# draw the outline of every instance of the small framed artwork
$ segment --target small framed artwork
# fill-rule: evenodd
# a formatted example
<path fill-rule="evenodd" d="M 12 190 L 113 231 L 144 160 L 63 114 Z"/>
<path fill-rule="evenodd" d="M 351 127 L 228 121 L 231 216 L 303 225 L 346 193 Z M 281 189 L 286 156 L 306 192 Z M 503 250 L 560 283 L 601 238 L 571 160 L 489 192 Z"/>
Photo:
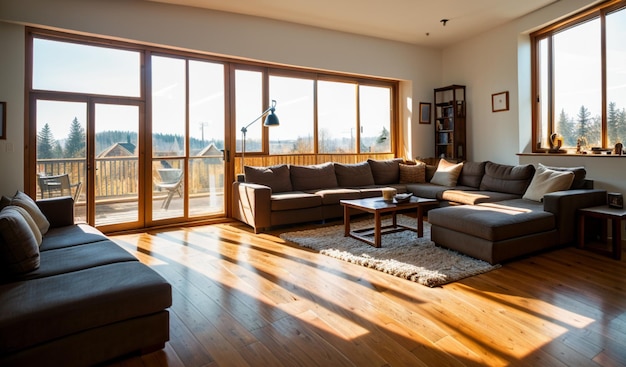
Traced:
<path fill-rule="evenodd" d="M 420 112 L 419 121 L 420 124 L 430 124 L 431 122 L 431 103 L 428 103 L 420 102 L 419 108 Z"/>
<path fill-rule="evenodd" d="M 0 139 L 6 139 L 6 102 L 0 102 Z"/>
<path fill-rule="evenodd" d="M 608 206 L 612 208 L 617 208 L 622 209 L 623 207 L 623 198 L 621 193 L 607 193 L 608 202 Z"/>
<path fill-rule="evenodd" d="M 509 93 L 510 92 L 507 91 L 503 92 L 492 94 L 492 112 L 508 111 L 509 109 Z"/>

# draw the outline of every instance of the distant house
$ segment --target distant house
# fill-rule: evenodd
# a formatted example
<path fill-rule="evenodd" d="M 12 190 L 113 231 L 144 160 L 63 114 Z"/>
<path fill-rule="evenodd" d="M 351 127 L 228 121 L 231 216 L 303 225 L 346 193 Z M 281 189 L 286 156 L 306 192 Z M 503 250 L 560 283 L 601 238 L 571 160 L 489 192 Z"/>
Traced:
<path fill-rule="evenodd" d="M 136 156 L 136 146 L 128 141 L 124 143 L 116 143 L 112 145 L 99 154 L 96 158 L 117 157 L 127 157 Z"/>
<path fill-rule="evenodd" d="M 211 143 L 200 151 L 197 156 L 212 157 L 210 158 L 217 157 L 222 158 L 223 156 L 223 152 L 219 149 L 212 143 Z"/>

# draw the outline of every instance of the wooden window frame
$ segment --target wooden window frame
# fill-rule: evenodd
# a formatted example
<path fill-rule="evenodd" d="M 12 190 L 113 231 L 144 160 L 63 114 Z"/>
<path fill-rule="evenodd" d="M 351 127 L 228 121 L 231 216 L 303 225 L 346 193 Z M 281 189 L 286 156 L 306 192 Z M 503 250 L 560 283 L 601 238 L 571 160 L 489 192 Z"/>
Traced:
<path fill-rule="evenodd" d="M 607 14 L 622 9 L 626 9 L 626 0 L 609 0 L 581 11 L 571 16 L 547 26 L 530 34 L 531 44 L 531 68 L 532 134 L 532 153 L 543 153 L 547 150 L 540 145 L 544 136 L 539 136 L 538 128 L 540 116 L 540 108 L 541 98 L 548 98 L 548 131 L 544 133 L 548 136 L 554 132 L 555 121 L 557 117 L 554 108 L 553 60 L 552 45 L 552 37 L 562 31 L 576 26 L 593 19 L 601 19 L 601 84 L 602 88 L 601 105 L 601 139 L 602 147 L 606 148 L 607 142 L 607 102 L 606 49 L 606 29 L 605 18 Z M 540 76 L 539 69 L 540 63 L 538 50 L 540 41 L 545 39 L 548 41 L 548 76 L 548 96 L 540 96 L 539 81 Z"/>

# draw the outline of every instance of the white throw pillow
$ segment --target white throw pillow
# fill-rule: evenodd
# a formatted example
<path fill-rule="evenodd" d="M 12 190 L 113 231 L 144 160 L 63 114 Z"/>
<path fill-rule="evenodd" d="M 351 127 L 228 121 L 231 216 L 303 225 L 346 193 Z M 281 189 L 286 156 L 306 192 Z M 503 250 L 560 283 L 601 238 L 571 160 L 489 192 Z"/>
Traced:
<path fill-rule="evenodd" d="M 50 226 L 49 222 L 45 216 L 41 211 L 37 205 L 34 200 L 24 193 L 20 191 L 18 191 L 11 201 L 11 205 L 16 205 L 21 207 L 25 209 L 37 225 L 42 235 L 46 234 Z"/>
<path fill-rule="evenodd" d="M 570 188 L 574 178 L 574 173 L 571 171 L 558 171 L 552 170 L 539 163 L 532 180 L 523 197 L 525 199 L 541 202 L 545 194 L 557 191 L 566 190 Z"/>
<path fill-rule="evenodd" d="M 449 162 L 442 158 L 439 162 L 437 169 L 432 178 L 430 183 L 444 186 L 452 187 L 456 186 L 458 178 L 462 170 L 463 166 L 462 162 L 457 164 Z"/>

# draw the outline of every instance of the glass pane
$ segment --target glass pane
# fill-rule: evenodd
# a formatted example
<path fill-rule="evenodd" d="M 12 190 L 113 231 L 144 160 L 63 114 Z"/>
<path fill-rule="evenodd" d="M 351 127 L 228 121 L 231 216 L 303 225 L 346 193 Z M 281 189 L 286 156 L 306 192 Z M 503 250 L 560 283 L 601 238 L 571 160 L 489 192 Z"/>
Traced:
<path fill-rule="evenodd" d="M 188 191 L 189 195 L 189 216 L 195 216 L 224 213 L 224 163 L 222 151 L 224 147 L 225 108 L 224 91 L 224 65 L 198 61 L 189 61 L 189 76 L 190 156 L 199 158 L 190 158 L 188 167 L 189 177 Z"/>
<path fill-rule="evenodd" d="M 559 33 L 554 36 L 554 73 L 555 83 L 554 87 L 556 130 L 563 138 L 563 147 L 576 147 L 578 139 L 582 139 L 584 148 L 601 145 L 601 98 L 602 94 L 601 73 L 600 23 L 599 18 L 571 28 Z"/>
<path fill-rule="evenodd" d="M 95 104 L 95 131 L 96 137 L 95 146 L 96 154 L 95 165 L 96 169 L 95 186 L 95 222 L 96 226 L 135 222 L 139 219 L 138 205 L 139 191 L 139 162 L 138 158 L 139 146 L 138 139 L 139 117 L 139 110 L 138 106 Z"/>
<path fill-rule="evenodd" d="M 626 47 L 624 41 L 626 38 L 626 10 L 621 10 L 610 14 L 606 18 L 606 30 L 607 76 L 607 138 L 608 148 L 614 147 L 616 143 L 626 143 Z"/>
<path fill-rule="evenodd" d="M 387 87 L 360 86 L 359 98 L 361 131 L 360 132 L 360 153 L 374 152 L 378 153 L 391 151 L 391 90 Z"/>
<path fill-rule="evenodd" d="M 255 121 L 267 107 L 262 106 L 262 73 L 254 71 L 236 70 L 235 77 L 235 92 L 236 114 L 236 130 L 238 134 L 236 146 L 237 153 L 242 151 L 242 137 L 241 129 Z M 246 152 L 262 152 L 262 122 L 260 118 L 258 121 L 247 128 L 245 142 Z"/>
<path fill-rule="evenodd" d="M 314 80 L 274 76 L 270 76 L 270 100 L 277 100 L 276 113 L 280 121 L 280 126 L 269 129 L 270 154 L 314 153 Z"/>
<path fill-rule="evenodd" d="M 338 82 L 322 81 L 318 81 L 318 153 L 356 153 L 357 125 L 357 121 L 356 84 Z"/>
<path fill-rule="evenodd" d="M 538 148 L 542 149 L 549 148 L 548 139 L 549 127 L 549 93 L 548 50 L 548 39 L 542 39 L 539 43 L 538 51 L 539 73 L 538 77 L 539 93 L 540 102 L 539 103 L 539 109 L 537 125 L 537 138 L 540 139 L 538 143 Z"/>
<path fill-rule="evenodd" d="M 185 154 L 186 104 L 186 73 L 184 60 L 157 56 L 152 56 L 152 134 L 153 156 L 157 157 L 170 156 L 181 156 Z"/>
<path fill-rule="evenodd" d="M 134 97 L 140 97 L 140 84 L 141 56 L 139 52 L 86 45 L 35 38 L 33 48 L 33 89 L 71 92 Z"/>
<path fill-rule="evenodd" d="M 85 132 L 87 117 L 87 103 L 38 100 L 36 104 L 37 138 L 37 164 L 38 186 L 37 198 L 69 195 L 75 198 L 75 222 L 86 222 L 86 196 L 82 186 L 86 184 L 86 136 Z M 67 187 L 64 175 L 69 175 L 69 188 Z"/>
<path fill-rule="evenodd" d="M 153 210 L 152 216 L 154 220 L 179 217 L 184 216 L 184 174 L 183 170 L 184 162 L 182 159 L 161 159 L 159 160 L 154 160 L 152 166 L 153 194 L 152 192 L 153 204 L 152 202 Z"/>

